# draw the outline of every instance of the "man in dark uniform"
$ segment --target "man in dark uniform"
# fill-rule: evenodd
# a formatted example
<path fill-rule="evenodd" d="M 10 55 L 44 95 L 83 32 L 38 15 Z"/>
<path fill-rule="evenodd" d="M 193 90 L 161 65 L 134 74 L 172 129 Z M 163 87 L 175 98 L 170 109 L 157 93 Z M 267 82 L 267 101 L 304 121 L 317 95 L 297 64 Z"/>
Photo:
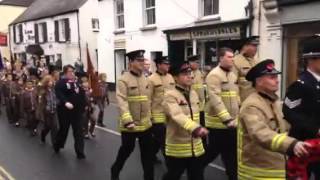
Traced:
<path fill-rule="evenodd" d="M 78 160 L 79 159 L 85 159 L 84 148 L 84 141 L 82 127 L 82 113 L 84 112 L 85 100 L 85 95 L 84 91 L 80 86 L 75 80 L 74 67 L 70 65 L 63 66 L 63 70 L 64 76 L 56 83 L 55 90 L 56 94 L 59 104 L 58 102 L 57 110 L 59 122 L 60 127 L 57 135 L 56 140 L 53 146 L 55 152 L 59 153 L 60 149 L 64 147 L 68 133 L 70 125 L 72 126 L 75 143 L 74 145 Z"/>
<path fill-rule="evenodd" d="M 300 75 L 299 79 L 291 85 L 288 89 L 285 99 L 283 107 L 283 112 L 286 118 L 291 125 L 291 129 L 289 135 L 303 141 L 310 139 L 318 138 L 320 134 L 320 67 L 320 48 L 318 44 L 312 42 L 305 45 L 303 57 L 305 61 L 306 65 L 306 70 Z M 320 163 L 317 164 L 311 164 L 308 168 L 309 174 L 314 174 L 316 180 L 320 180 Z"/>

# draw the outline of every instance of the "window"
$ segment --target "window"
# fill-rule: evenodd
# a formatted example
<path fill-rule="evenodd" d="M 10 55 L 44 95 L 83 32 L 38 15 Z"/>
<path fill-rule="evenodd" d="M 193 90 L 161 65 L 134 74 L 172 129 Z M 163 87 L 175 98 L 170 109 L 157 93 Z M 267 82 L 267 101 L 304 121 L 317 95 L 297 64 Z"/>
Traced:
<path fill-rule="evenodd" d="M 70 25 L 69 20 L 67 17 L 66 19 L 56 20 L 55 23 L 55 38 L 56 42 L 65 42 L 70 41 Z"/>
<path fill-rule="evenodd" d="M 92 21 L 92 27 L 93 31 L 99 31 L 99 19 L 95 18 L 93 18 Z"/>
<path fill-rule="evenodd" d="M 155 0 L 145 0 L 144 19 L 144 24 L 147 25 L 155 24 L 156 23 L 155 6 Z"/>
<path fill-rule="evenodd" d="M 20 25 L 15 25 L 13 26 L 13 30 L 14 42 L 17 43 L 22 43 L 23 41 L 23 28 L 22 24 L 18 24 Z"/>
<path fill-rule="evenodd" d="M 115 10 L 116 24 L 116 28 L 119 29 L 120 29 L 125 27 L 124 20 L 124 5 L 123 0 L 115 0 Z"/>
<path fill-rule="evenodd" d="M 219 0 L 200 0 L 201 2 L 201 16 L 205 16 L 216 15 L 219 13 Z"/>
<path fill-rule="evenodd" d="M 40 24 L 35 24 L 35 42 L 38 43 L 43 43 L 47 42 L 47 24 L 45 23 L 38 23 Z"/>

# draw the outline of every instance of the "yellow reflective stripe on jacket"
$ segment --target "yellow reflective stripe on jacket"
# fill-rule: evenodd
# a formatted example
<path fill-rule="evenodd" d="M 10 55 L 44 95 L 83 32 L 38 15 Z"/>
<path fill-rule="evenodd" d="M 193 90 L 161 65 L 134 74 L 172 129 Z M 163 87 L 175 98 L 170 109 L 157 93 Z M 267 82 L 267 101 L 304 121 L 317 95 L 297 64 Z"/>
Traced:
<path fill-rule="evenodd" d="M 192 89 L 196 90 L 201 89 L 203 88 L 203 84 L 201 84 L 197 83 L 199 84 L 194 84 L 192 85 Z"/>
<path fill-rule="evenodd" d="M 193 121 L 194 121 L 198 123 L 200 123 L 200 113 L 196 113 L 194 114 L 193 115 Z M 190 116 L 190 118 L 191 118 L 191 117 Z"/>
<path fill-rule="evenodd" d="M 283 133 L 281 134 L 276 135 L 272 140 L 271 147 L 272 152 L 273 151 L 277 151 L 280 147 L 284 141 L 286 139 L 287 135 L 286 133 Z"/>
<path fill-rule="evenodd" d="M 222 119 L 223 119 L 230 116 L 229 112 L 226 110 L 222 110 L 222 111 L 217 114 L 217 116 Z"/>
<path fill-rule="evenodd" d="M 194 157 L 192 156 L 198 157 L 204 154 L 205 152 L 202 142 L 199 138 L 195 143 L 194 141 L 193 147 L 191 143 L 185 144 L 175 144 L 166 142 L 165 150 L 165 154 L 168 156 L 170 156 L 179 158 L 190 157 Z"/>
<path fill-rule="evenodd" d="M 144 125 L 134 125 L 136 126 L 132 129 L 130 129 L 123 127 L 120 123 L 119 130 L 122 132 L 142 132 L 147 130 L 151 127 L 151 123 L 149 123 L 147 122 L 151 120 L 144 118 L 146 119 L 144 119 L 140 122 Z"/>
<path fill-rule="evenodd" d="M 246 78 L 244 77 L 239 77 L 239 80 L 244 81 L 246 81 Z"/>
<path fill-rule="evenodd" d="M 198 126 L 198 124 L 192 120 L 190 119 L 187 121 L 186 122 L 183 126 L 183 128 L 189 131 L 190 131 L 196 127 L 194 126 Z"/>
<path fill-rule="evenodd" d="M 224 91 L 219 94 L 219 95 L 224 98 L 237 97 L 240 95 L 236 92 L 238 91 Z"/>
<path fill-rule="evenodd" d="M 166 115 L 163 113 L 152 113 L 153 124 L 154 123 L 165 123 L 166 121 Z"/>
<path fill-rule="evenodd" d="M 148 101 L 148 97 L 146 96 L 128 96 L 128 102 L 139 102 Z"/>
<path fill-rule="evenodd" d="M 127 112 L 128 113 L 124 113 L 121 115 L 121 119 L 124 120 L 128 120 L 132 119 L 132 118 L 131 114 Z"/>
<path fill-rule="evenodd" d="M 243 138 L 242 140 L 243 135 L 243 131 L 240 123 L 237 129 L 238 129 L 238 134 L 237 138 L 238 144 L 238 179 L 241 180 L 285 180 L 286 178 L 286 173 L 284 169 L 282 170 L 274 170 L 259 168 L 250 167 L 242 163 L 242 158 Z"/>
<path fill-rule="evenodd" d="M 206 127 L 210 128 L 223 129 L 227 129 L 227 125 L 226 127 L 222 122 L 219 117 L 215 116 L 211 116 L 206 113 L 205 116 L 205 123 Z"/>

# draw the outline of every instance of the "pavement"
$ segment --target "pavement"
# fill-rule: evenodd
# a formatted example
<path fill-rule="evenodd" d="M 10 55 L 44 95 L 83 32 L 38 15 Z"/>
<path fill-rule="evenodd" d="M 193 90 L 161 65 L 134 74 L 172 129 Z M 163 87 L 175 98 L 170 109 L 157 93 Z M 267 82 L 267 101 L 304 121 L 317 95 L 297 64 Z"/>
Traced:
<path fill-rule="evenodd" d="M 73 143 L 72 132 L 70 131 L 67 143 L 64 149 L 58 155 L 54 153 L 49 143 L 43 145 L 40 142 L 39 137 L 30 137 L 28 132 L 23 128 L 16 128 L 8 124 L 4 111 L 0 117 L 0 140 L 1 144 L 0 151 L 0 180 L 90 180 L 110 180 L 110 168 L 117 154 L 118 149 L 121 143 L 119 134 L 117 131 L 117 120 L 118 114 L 117 107 L 115 103 L 115 93 L 111 91 L 110 96 L 111 104 L 105 109 L 105 123 L 108 128 L 96 128 L 96 138 L 88 140 L 86 140 L 85 149 L 87 157 L 85 160 L 78 160 L 75 155 L 73 148 Z M 120 175 L 121 180 L 142 180 L 142 169 L 140 161 L 139 147 L 137 145 L 135 150 L 126 163 Z M 218 159 L 212 165 L 206 168 L 205 175 L 206 179 L 226 180 L 225 172 L 220 160 Z M 163 163 L 155 166 L 155 170 L 156 176 L 155 180 L 160 180 L 166 169 Z M 182 176 L 182 180 L 187 180 L 186 176 Z M 49 142 L 49 136 L 46 140 Z"/>

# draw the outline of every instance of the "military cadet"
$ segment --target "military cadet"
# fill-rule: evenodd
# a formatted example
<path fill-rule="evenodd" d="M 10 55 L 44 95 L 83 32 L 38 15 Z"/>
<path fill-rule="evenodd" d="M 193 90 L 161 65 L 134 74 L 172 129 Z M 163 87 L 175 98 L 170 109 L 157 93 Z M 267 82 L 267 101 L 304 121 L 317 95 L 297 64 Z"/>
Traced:
<path fill-rule="evenodd" d="M 41 81 L 42 87 L 39 91 L 39 95 L 38 95 L 40 100 L 39 103 L 39 108 L 42 114 L 43 119 L 39 119 L 42 120 L 44 125 L 42 130 L 40 134 L 41 142 L 44 143 L 46 142 L 46 137 L 50 131 L 51 135 L 51 142 L 53 146 L 58 129 L 58 124 L 56 108 L 57 106 L 57 100 L 54 89 L 54 80 L 52 76 L 48 75 L 45 75 Z"/>
<path fill-rule="evenodd" d="M 285 99 L 283 108 L 283 112 L 291 127 L 289 135 L 294 137 L 300 140 L 306 140 L 310 139 L 319 138 L 320 134 L 320 49 L 319 44 L 312 42 L 305 43 L 303 58 L 306 64 L 306 69 L 300 76 L 298 80 L 289 86 Z M 315 163 L 317 164 L 312 164 L 308 167 L 309 175 L 314 174 L 315 179 L 320 179 L 320 163 Z"/>
<path fill-rule="evenodd" d="M 234 180 L 237 179 L 237 160 L 236 156 L 237 152 L 237 133 L 236 129 L 237 125 L 240 102 L 239 91 L 237 83 L 237 77 L 232 70 L 233 66 L 233 59 L 234 57 L 233 50 L 229 48 L 221 48 L 219 51 L 219 64 L 210 72 L 206 78 L 208 97 L 208 101 L 206 105 L 206 115 L 205 122 L 206 126 L 209 130 L 209 143 L 204 164 L 207 165 L 215 159 L 220 153 L 226 168 L 226 172 L 230 180 Z"/>
<path fill-rule="evenodd" d="M 254 89 L 249 81 L 246 80 L 245 77 L 249 70 L 256 64 L 257 64 L 257 59 L 256 61 L 255 57 L 257 50 L 257 46 L 259 45 L 259 41 L 258 36 L 253 36 L 249 38 L 245 41 L 245 42 L 241 49 L 240 54 L 236 55 L 234 58 L 234 62 L 235 66 L 234 70 L 238 77 L 238 81 L 241 101 L 244 101 L 253 91 L 254 93 Z"/>
<path fill-rule="evenodd" d="M 103 121 L 104 119 L 104 111 L 106 103 L 107 103 L 108 106 L 110 103 L 109 96 L 108 91 L 109 93 L 107 79 L 107 75 L 104 73 L 100 73 L 99 76 L 99 80 L 98 84 L 99 88 L 99 92 L 98 95 L 95 99 L 99 108 L 98 120 L 97 125 L 101 127 L 105 127 L 105 125 Z"/>
<path fill-rule="evenodd" d="M 166 91 L 174 88 L 175 87 L 175 83 L 173 78 L 171 74 L 168 73 L 170 65 L 170 64 L 169 60 L 167 56 L 163 56 L 155 59 L 155 61 L 157 68 L 156 72 L 151 75 L 148 79 L 149 79 L 149 83 L 151 103 L 151 107 L 152 123 L 153 123 L 152 130 L 155 140 L 155 154 L 161 149 L 163 153 L 164 151 L 165 137 L 166 127 L 165 122 L 166 124 L 166 116 L 163 109 L 162 104 L 164 97 L 164 95 Z"/>
<path fill-rule="evenodd" d="M 33 81 L 32 79 L 27 79 L 24 90 L 21 95 L 21 109 L 23 116 L 25 119 L 27 123 L 27 128 L 29 129 L 31 136 L 33 136 L 37 135 L 37 132 L 38 120 L 36 117 L 36 108 L 38 108 L 38 97 L 37 90 L 34 86 Z"/>
<path fill-rule="evenodd" d="M 59 129 L 56 138 L 55 143 L 53 146 L 55 152 L 59 153 L 61 148 L 63 148 L 65 144 L 67 138 L 70 125 L 72 126 L 74 139 L 75 143 L 74 146 L 76 154 L 78 159 L 85 159 L 86 157 L 84 153 L 84 146 L 83 129 L 82 113 L 84 112 L 85 102 L 85 95 L 84 91 L 80 86 L 75 80 L 74 67 L 70 65 L 63 66 L 63 72 L 64 74 L 62 78 L 57 82 L 55 86 L 55 90 L 56 96 L 58 100 L 57 110 L 59 125 Z"/>
<path fill-rule="evenodd" d="M 148 81 L 143 73 L 144 65 L 144 50 L 137 50 L 128 53 L 125 55 L 129 58 L 130 64 L 130 71 L 123 74 L 119 79 L 117 84 L 116 95 L 120 111 L 120 115 L 119 128 L 120 126 L 122 144 L 118 152 L 116 160 L 112 166 L 111 171 L 111 179 L 115 180 L 119 179 L 119 174 L 126 161 L 134 149 L 136 139 L 139 139 L 139 142 L 141 154 L 141 160 L 144 172 L 144 180 L 154 180 L 154 172 L 152 146 L 152 142 L 153 140 L 151 130 L 152 123 L 151 120 L 151 116 Z"/>
<path fill-rule="evenodd" d="M 201 137 L 205 137 L 208 133 L 207 129 L 202 127 L 200 124 L 199 113 L 199 104 L 200 102 L 197 93 L 191 88 L 192 84 L 192 70 L 188 62 L 180 62 L 172 67 L 170 71 L 176 82 L 176 87 L 172 90 L 166 91 L 163 103 L 164 110 L 168 118 L 167 125 L 165 151 L 166 161 L 168 172 L 164 175 L 163 180 L 179 180 L 184 171 L 187 171 L 188 180 L 203 180 L 203 156 L 205 152 Z"/>
<path fill-rule="evenodd" d="M 204 81 L 204 76 L 202 72 L 201 72 L 199 68 L 200 62 L 200 56 L 198 55 L 192 55 L 187 58 L 190 64 L 192 70 L 193 76 L 193 80 L 192 89 L 195 90 L 198 95 L 200 103 L 200 122 L 203 126 L 204 124 L 204 110 L 205 100 Z"/>
<path fill-rule="evenodd" d="M 240 123 L 238 129 L 238 178 L 246 180 L 271 180 L 275 179 L 282 180 L 286 179 L 285 165 L 286 157 L 284 154 L 294 154 L 299 157 L 308 155 L 307 146 L 311 146 L 307 143 L 301 142 L 287 135 L 288 129 L 289 127 L 287 121 L 284 120 L 281 108 L 281 103 L 276 93 L 279 85 L 278 76 L 279 72 L 274 67 L 274 61 L 269 59 L 259 63 L 250 70 L 246 76 L 246 79 L 251 82 L 256 91 L 251 94 L 242 104 L 240 111 Z"/>
<path fill-rule="evenodd" d="M 17 118 L 18 118 L 17 115 L 21 112 L 17 112 L 16 103 L 17 98 L 16 93 L 16 84 L 13 79 L 14 78 L 12 74 L 6 74 L 6 80 L 2 83 L 4 83 L 2 89 L 4 97 L 6 110 L 8 121 L 11 125 L 12 124 L 18 121 Z"/>

